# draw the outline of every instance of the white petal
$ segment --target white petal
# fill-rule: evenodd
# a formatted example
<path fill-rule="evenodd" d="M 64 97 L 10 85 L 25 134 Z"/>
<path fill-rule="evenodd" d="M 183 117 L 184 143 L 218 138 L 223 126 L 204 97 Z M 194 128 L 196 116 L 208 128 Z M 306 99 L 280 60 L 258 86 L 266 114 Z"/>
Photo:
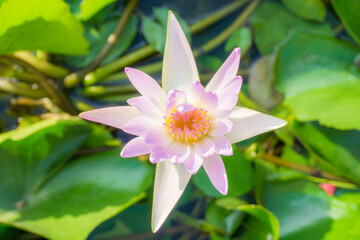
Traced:
<path fill-rule="evenodd" d="M 144 142 L 144 137 L 136 137 L 128 142 L 123 148 L 120 155 L 123 157 L 132 157 L 146 154 L 150 153 L 152 146 Z"/>
<path fill-rule="evenodd" d="M 227 176 L 225 168 L 223 161 L 219 155 L 216 154 L 212 156 L 204 159 L 203 166 L 209 178 L 213 184 L 214 186 L 221 194 L 226 195 L 228 191 L 228 185 Z"/>
<path fill-rule="evenodd" d="M 176 89 L 185 91 L 188 84 L 194 81 L 198 81 L 199 79 L 198 73 L 196 65 L 195 60 L 190 47 L 185 35 L 180 25 L 175 17 L 173 13 L 169 12 L 168 19 L 167 34 L 165 47 L 164 54 L 162 76 L 162 85 L 163 89 L 167 92 L 172 89 Z"/>
<path fill-rule="evenodd" d="M 234 129 L 230 132 L 225 135 L 228 140 L 232 143 L 239 142 L 268 131 L 274 130 L 283 126 L 287 123 L 285 120 L 281 119 L 249 109 L 240 107 L 235 107 L 233 112 L 230 114 L 229 119 L 234 123 Z"/>
<path fill-rule="evenodd" d="M 223 87 L 225 87 L 228 83 L 230 81 L 235 77 L 237 73 L 240 60 L 240 48 L 237 48 L 233 50 L 233 51 L 227 59 L 215 74 L 206 87 L 206 91 L 209 91 L 219 93 Z"/>
<path fill-rule="evenodd" d="M 183 164 L 175 165 L 172 164 L 168 161 L 164 161 L 157 164 L 155 176 L 154 191 L 153 201 L 152 218 L 152 225 L 151 223 L 152 231 L 154 232 L 158 231 L 172 210 L 183 193 L 190 179 L 191 175 L 188 171 Z"/>
<path fill-rule="evenodd" d="M 153 101 L 151 97 L 145 96 L 137 96 L 139 97 L 134 97 L 127 100 L 128 104 L 135 107 L 142 113 L 147 116 L 151 117 L 158 120 L 162 120 L 164 113 L 165 106 L 163 104 L 161 107 Z"/>
<path fill-rule="evenodd" d="M 125 68 L 125 72 L 127 75 L 132 84 L 143 96 L 147 96 L 155 99 L 157 103 L 162 104 L 162 105 L 166 102 L 167 98 L 167 94 L 164 91 L 154 79 L 145 73 L 136 69 L 130 68 Z"/>
<path fill-rule="evenodd" d="M 137 107 L 129 106 L 120 106 L 118 107 L 114 107 L 102 108 L 89 111 L 81 113 L 79 116 L 84 119 L 100 123 L 117 128 L 122 129 L 125 124 L 130 120 L 136 117 L 141 116 L 141 113 L 135 108 Z"/>
<path fill-rule="evenodd" d="M 147 132 L 148 132 L 154 129 L 158 129 L 161 125 L 161 122 L 159 122 L 155 120 L 152 118 L 145 116 L 139 116 L 135 118 L 134 118 L 126 123 L 123 127 L 122 126 L 123 131 L 127 132 L 127 133 L 139 136 L 145 136 Z"/>

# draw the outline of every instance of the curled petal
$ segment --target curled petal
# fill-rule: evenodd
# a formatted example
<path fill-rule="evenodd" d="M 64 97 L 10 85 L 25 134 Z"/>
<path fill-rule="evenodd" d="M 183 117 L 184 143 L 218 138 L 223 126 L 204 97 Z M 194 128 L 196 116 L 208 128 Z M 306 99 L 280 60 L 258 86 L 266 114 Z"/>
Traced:
<path fill-rule="evenodd" d="M 228 119 L 217 119 L 211 123 L 211 128 L 208 134 L 215 137 L 221 136 L 233 130 L 233 123 Z"/>
<path fill-rule="evenodd" d="M 195 60 L 190 47 L 185 35 L 180 25 L 172 12 L 170 10 L 168 17 L 168 21 L 166 42 L 165 46 L 163 62 L 162 81 L 163 90 L 168 91 L 172 89 L 185 90 L 188 84 L 194 81 L 198 81 L 199 79 L 198 73 L 196 65 Z"/>
<path fill-rule="evenodd" d="M 201 166 L 203 162 L 203 157 L 202 157 L 193 151 L 189 154 L 189 155 L 183 162 L 183 163 L 186 168 L 192 175 L 196 174 L 199 169 Z"/>
<path fill-rule="evenodd" d="M 206 90 L 212 92 L 219 93 L 236 75 L 238 70 L 240 59 L 240 48 L 235 48 L 228 58 L 227 59 L 215 74 L 206 87 Z"/>
<path fill-rule="evenodd" d="M 180 197 L 183 193 L 190 179 L 191 175 L 188 171 L 183 164 L 174 165 L 168 161 L 164 161 L 157 164 L 156 169 L 154 187 L 153 205 L 152 212 L 152 222 L 151 226 L 153 232 L 157 232 L 164 222 L 169 214 L 176 204 Z"/>
<path fill-rule="evenodd" d="M 155 120 L 152 118 L 144 116 L 141 116 L 134 118 L 126 123 L 123 127 L 122 130 L 130 134 L 132 134 L 138 136 L 145 136 L 147 132 L 154 129 L 158 129 L 161 125 L 161 123 L 160 122 Z"/>
<path fill-rule="evenodd" d="M 127 101 L 129 105 L 134 106 L 142 113 L 147 116 L 151 117 L 155 119 L 161 120 L 164 114 L 163 113 L 161 109 L 164 106 L 160 107 L 155 104 L 151 98 L 146 96 L 139 96 L 130 99 Z"/>
<path fill-rule="evenodd" d="M 183 114 L 187 112 L 191 111 L 195 109 L 195 106 L 191 105 L 193 104 L 187 103 L 183 103 L 181 104 L 180 104 L 176 107 L 177 111 L 181 114 Z"/>
<path fill-rule="evenodd" d="M 166 114 L 173 113 L 171 112 L 175 111 L 177 105 L 178 105 L 185 102 L 185 94 L 183 91 L 177 90 L 171 90 L 168 95 L 168 99 L 166 103 Z"/>
<path fill-rule="evenodd" d="M 170 147 L 168 151 L 168 156 L 170 161 L 174 164 L 179 164 L 182 162 L 189 156 L 190 152 L 190 146 L 180 141 L 174 141 Z"/>
<path fill-rule="evenodd" d="M 118 107 L 114 107 L 102 108 L 89 111 L 81 113 L 79 116 L 84 119 L 100 123 L 117 128 L 122 129 L 125 124 L 132 119 L 136 117 L 141 116 L 141 114 L 135 107 L 129 106 L 120 106 Z"/>
<path fill-rule="evenodd" d="M 233 143 L 239 142 L 247 139 L 262 133 L 277 129 L 283 126 L 287 123 L 286 121 L 275 117 L 252 110 L 245 108 L 239 107 L 235 107 L 234 110 L 228 119 L 234 124 L 234 129 L 230 132 L 225 135 L 230 142 Z"/>
<path fill-rule="evenodd" d="M 205 136 L 199 141 L 195 143 L 194 143 L 196 151 L 198 154 L 204 157 L 207 157 L 213 155 L 215 151 L 215 145 L 211 138 Z"/>
<path fill-rule="evenodd" d="M 215 153 L 222 155 L 230 156 L 233 155 L 233 152 L 231 144 L 229 140 L 224 136 L 220 136 L 218 137 L 212 137 L 212 141 L 214 142 L 215 146 Z"/>
<path fill-rule="evenodd" d="M 152 146 L 148 144 L 145 143 L 144 138 L 145 137 L 136 137 L 127 143 L 123 148 L 120 155 L 125 158 L 126 157 L 131 157 L 138 156 L 150 153 Z"/>
<path fill-rule="evenodd" d="M 228 185 L 227 176 L 224 164 L 220 156 L 216 154 L 212 156 L 204 159 L 203 166 L 210 180 L 214 186 L 221 194 L 226 195 L 228 191 Z"/>
<path fill-rule="evenodd" d="M 125 67 L 125 72 L 127 75 L 133 86 L 138 90 L 141 95 L 150 97 L 154 99 L 158 103 L 162 105 L 166 102 L 167 96 L 167 95 L 164 91 L 154 79 L 145 73 L 136 69 L 131 68 L 127 67 L 126 69 Z"/>
<path fill-rule="evenodd" d="M 163 161 L 168 160 L 167 148 L 163 146 L 159 145 L 153 147 L 149 158 L 150 162 L 154 164 L 154 163 L 158 163 Z"/>

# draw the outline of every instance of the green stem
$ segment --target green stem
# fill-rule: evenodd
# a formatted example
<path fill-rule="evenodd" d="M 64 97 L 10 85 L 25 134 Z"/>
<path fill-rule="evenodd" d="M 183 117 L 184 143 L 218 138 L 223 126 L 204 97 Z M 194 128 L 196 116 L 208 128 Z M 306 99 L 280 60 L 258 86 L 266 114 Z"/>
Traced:
<path fill-rule="evenodd" d="M 20 51 L 12 54 L 12 56 L 16 57 L 16 58 L 21 60 L 29 65 L 38 71 L 48 76 L 55 78 L 62 78 L 66 76 L 69 72 L 67 69 L 57 66 L 45 61 L 42 61 L 37 58 L 29 52 L 24 51 Z"/>
<path fill-rule="evenodd" d="M 196 33 L 201 31 L 221 19 L 227 16 L 248 2 L 250 0 L 238 0 L 240 1 L 235 1 L 216 12 L 208 17 L 205 18 L 191 25 L 190 28 L 191 33 Z"/>
<path fill-rule="evenodd" d="M 130 93 L 134 92 L 137 90 L 130 84 L 121 84 L 123 85 L 110 86 L 104 87 L 106 86 L 94 86 L 84 87 L 81 91 L 82 95 L 85 97 L 98 97 L 106 95 L 106 96 L 109 95 L 119 94 Z"/>
<path fill-rule="evenodd" d="M 51 96 L 56 104 L 65 111 L 70 113 L 71 114 L 76 115 L 78 112 L 76 108 L 72 105 L 72 103 L 60 88 L 50 79 L 45 76 L 36 68 L 24 60 L 13 55 L 8 55 L 4 57 L 6 57 L 13 60 L 19 64 L 27 68 L 34 73 L 37 77 L 41 86 L 42 86 L 49 96 Z"/>
<path fill-rule="evenodd" d="M 32 87 L 27 84 L 23 83 L 10 82 L 9 80 L 2 78 L 0 78 L 0 90 L 13 94 L 24 96 L 34 99 L 38 99 L 42 98 L 47 97 L 47 93 L 42 89 L 36 89 L 30 88 Z"/>
<path fill-rule="evenodd" d="M 203 45 L 198 49 L 194 51 L 193 52 L 193 53 L 195 57 L 201 54 L 201 53 L 208 52 L 212 50 L 218 46 L 220 44 L 230 37 L 230 36 L 236 29 L 245 24 L 247 20 L 260 2 L 260 0 L 254 0 L 239 16 L 239 17 L 234 20 L 232 24 L 227 27 L 223 32 L 214 38 Z"/>
<path fill-rule="evenodd" d="M 101 81 L 104 77 L 108 76 L 112 73 L 118 71 L 118 70 L 137 62 L 157 52 L 152 46 L 146 45 L 126 55 L 111 63 L 105 65 L 86 75 L 85 77 L 84 84 L 88 85 L 92 85 Z M 198 22 L 191 25 L 190 28 L 191 33 L 195 33 L 213 24 L 226 16 L 242 6 L 250 0 L 241 0 L 233 3 L 225 7 L 219 11 L 203 19 Z M 70 87 L 74 86 L 78 83 L 78 79 L 72 78 L 65 82 L 65 86 Z"/>
<path fill-rule="evenodd" d="M 310 167 L 292 162 L 283 159 L 269 154 L 260 154 L 260 158 L 264 160 L 275 164 L 284 167 L 288 168 L 308 174 L 313 175 L 317 175 L 319 174 L 328 180 L 329 179 L 333 181 L 346 183 L 347 184 L 351 184 L 345 179 L 339 177 L 329 172 L 325 171 L 321 171 L 315 168 Z"/>
<path fill-rule="evenodd" d="M 196 50 L 193 51 L 194 56 L 197 57 L 212 50 L 218 46 L 222 43 L 239 27 L 245 24 L 245 23 L 255 9 L 258 4 L 259 4 L 260 0 L 256 0 L 249 5 L 239 16 L 236 20 L 223 31 L 218 35 L 214 38 L 210 40 Z M 98 68 L 96 71 L 89 74 L 85 77 L 84 84 L 87 85 L 92 85 L 99 82 L 103 78 L 114 71 L 118 70 L 118 66 L 120 68 L 126 67 L 127 63 L 126 61 L 121 62 L 122 65 L 110 65 L 110 64 L 101 68 Z M 137 68 L 140 70 L 149 73 L 160 71 L 162 67 L 162 62 L 155 62 L 157 63 L 150 64 L 143 67 Z M 120 72 L 102 80 L 102 81 L 106 81 L 121 77 L 122 79 L 126 78 L 123 72 Z M 118 61 L 122 60 L 124 58 L 120 58 Z M 109 65 L 112 68 L 108 69 Z M 116 64 L 116 61 L 112 63 Z"/>
<path fill-rule="evenodd" d="M 84 69 L 80 71 L 71 74 L 65 77 L 64 84 L 68 87 L 74 87 L 78 83 L 80 79 L 84 78 L 85 75 L 92 71 L 101 64 L 101 63 L 108 55 L 113 48 L 125 29 L 128 22 L 133 12 L 139 1 L 140 0 L 131 0 L 126 6 L 121 16 L 113 33 L 109 35 L 107 39 L 107 43 L 93 61 Z"/>
<path fill-rule="evenodd" d="M 173 218 L 176 219 L 180 220 L 183 224 L 194 227 L 195 228 L 203 232 L 210 233 L 216 233 L 222 236 L 223 236 L 226 234 L 226 230 L 225 230 L 214 225 L 206 221 L 197 219 L 185 214 L 178 211 L 175 211 L 172 215 Z"/>

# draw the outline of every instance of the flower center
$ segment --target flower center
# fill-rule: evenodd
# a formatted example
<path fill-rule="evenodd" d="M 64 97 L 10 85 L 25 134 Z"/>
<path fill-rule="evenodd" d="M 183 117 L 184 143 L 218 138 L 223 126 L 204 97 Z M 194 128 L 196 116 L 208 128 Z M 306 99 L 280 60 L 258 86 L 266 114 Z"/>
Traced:
<path fill-rule="evenodd" d="M 200 108 L 194 108 L 193 110 L 182 113 L 176 110 L 168 117 L 166 119 L 164 124 L 167 128 L 173 137 L 179 140 L 192 143 L 197 141 L 208 132 L 211 122 L 207 114 L 207 110 Z"/>

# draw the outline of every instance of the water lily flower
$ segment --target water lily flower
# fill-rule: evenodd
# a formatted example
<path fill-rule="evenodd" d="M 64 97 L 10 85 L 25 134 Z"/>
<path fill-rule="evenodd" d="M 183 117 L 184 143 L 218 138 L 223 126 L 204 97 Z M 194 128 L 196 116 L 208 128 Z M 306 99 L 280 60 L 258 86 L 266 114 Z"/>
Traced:
<path fill-rule="evenodd" d="M 222 194 L 227 194 L 228 186 L 226 171 L 220 155 L 233 155 L 231 144 L 247 139 L 259 134 L 282 127 L 287 121 L 242 107 L 235 107 L 243 79 L 237 75 L 240 58 L 240 48 L 235 49 L 212 78 L 205 88 L 200 82 L 197 67 L 190 47 L 183 31 L 175 16 L 169 11 L 167 33 L 162 72 L 162 89 L 153 78 L 138 70 L 130 68 L 124 69 L 133 86 L 140 92 L 141 96 L 132 98 L 127 101 L 130 106 L 109 107 L 86 112 L 79 114 L 82 118 L 115 127 L 136 136 L 124 146 L 121 152 L 121 157 L 132 157 L 146 154 L 150 154 L 149 159 L 151 163 L 157 163 L 155 178 L 152 217 L 152 229 L 155 233 L 161 226 L 181 196 L 191 177 L 203 166 L 213 185 Z"/>

